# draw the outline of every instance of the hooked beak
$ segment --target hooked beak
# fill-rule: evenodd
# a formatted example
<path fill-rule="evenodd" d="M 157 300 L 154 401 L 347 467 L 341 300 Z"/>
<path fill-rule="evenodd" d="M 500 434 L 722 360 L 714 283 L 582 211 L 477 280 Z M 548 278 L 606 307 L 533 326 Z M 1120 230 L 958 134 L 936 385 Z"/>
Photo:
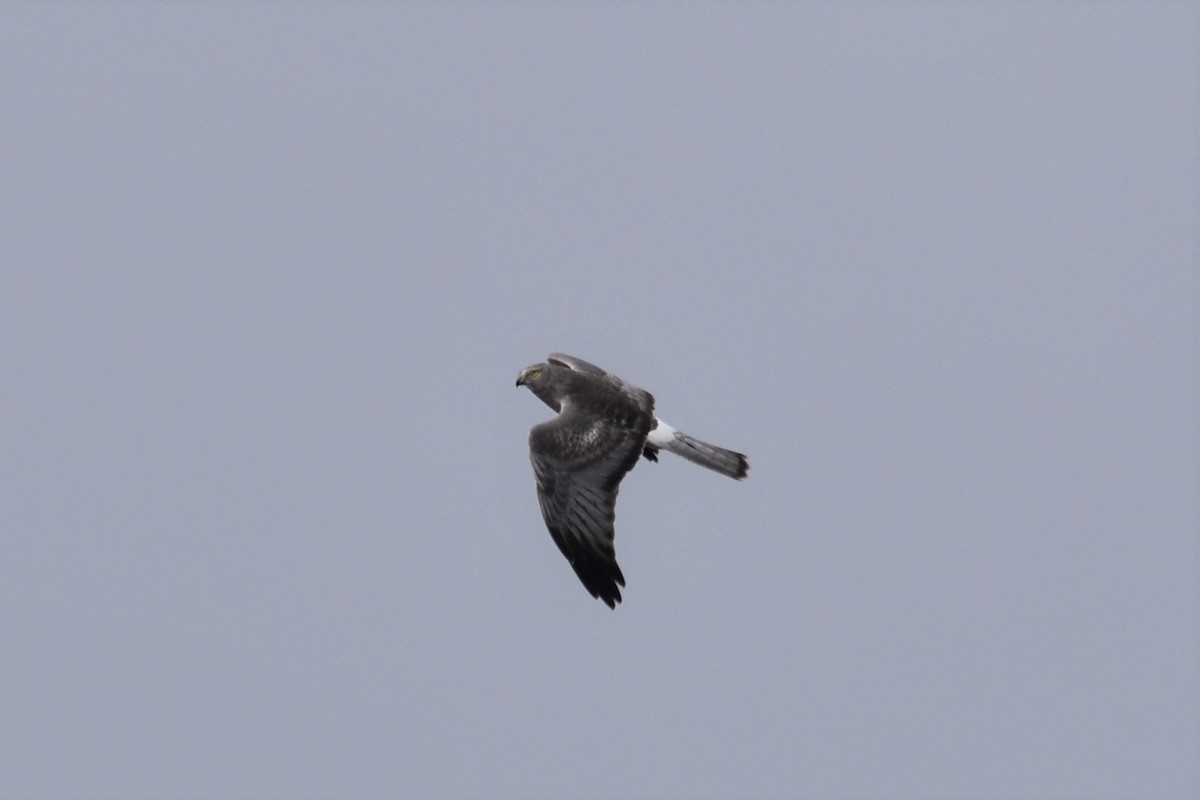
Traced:
<path fill-rule="evenodd" d="M 524 379 L 525 373 L 521 372 L 518 376 L 516 380 L 516 387 L 521 387 L 524 383 Z"/>

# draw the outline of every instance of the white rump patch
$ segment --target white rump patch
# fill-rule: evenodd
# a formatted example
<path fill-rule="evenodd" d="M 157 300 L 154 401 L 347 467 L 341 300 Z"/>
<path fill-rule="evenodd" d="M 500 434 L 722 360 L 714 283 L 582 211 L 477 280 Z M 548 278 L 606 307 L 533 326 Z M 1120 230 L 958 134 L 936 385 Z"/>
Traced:
<path fill-rule="evenodd" d="M 647 443 L 654 446 L 662 448 L 673 442 L 676 430 L 660 419 L 656 419 L 656 427 L 650 431 L 647 439 Z"/>

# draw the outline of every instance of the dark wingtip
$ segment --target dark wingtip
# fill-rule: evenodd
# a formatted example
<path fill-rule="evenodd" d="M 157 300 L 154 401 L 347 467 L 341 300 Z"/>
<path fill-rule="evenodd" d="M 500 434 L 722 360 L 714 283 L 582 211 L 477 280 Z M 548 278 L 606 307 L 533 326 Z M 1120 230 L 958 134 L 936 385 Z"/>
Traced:
<path fill-rule="evenodd" d="M 614 562 L 611 566 L 611 571 L 585 570 L 576 569 L 577 574 L 584 586 L 592 596 L 604 602 L 610 609 L 614 609 L 622 600 L 620 588 L 625 586 L 625 580 L 619 566 Z"/>
<path fill-rule="evenodd" d="M 603 602 L 611 609 L 615 609 L 622 599 L 621 594 L 615 582 L 608 586 L 590 588 L 592 595 Z"/>
<path fill-rule="evenodd" d="M 624 577 L 619 567 L 614 562 L 613 567 L 616 573 L 612 575 L 612 582 L 608 585 L 603 587 L 599 595 L 601 600 L 607 604 L 610 609 L 615 609 L 617 605 L 623 600 L 618 586 L 625 587 L 625 582 Z"/>
<path fill-rule="evenodd" d="M 749 467 L 748 459 L 745 455 L 738 453 L 738 468 L 737 473 L 733 476 L 739 481 L 744 480 L 748 477 Z"/>

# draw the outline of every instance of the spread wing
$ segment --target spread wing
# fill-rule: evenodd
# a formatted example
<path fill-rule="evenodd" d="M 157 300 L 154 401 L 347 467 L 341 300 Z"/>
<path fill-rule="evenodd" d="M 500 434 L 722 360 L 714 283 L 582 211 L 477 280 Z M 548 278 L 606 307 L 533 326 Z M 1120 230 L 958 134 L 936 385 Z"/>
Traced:
<path fill-rule="evenodd" d="M 642 451 L 646 436 L 645 432 L 618 426 L 600 418 L 590 417 L 569 409 L 553 420 L 534 427 L 530 435 L 530 448 L 539 501 L 544 519 L 553 539 L 589 592 L 613 608 L 621 598 L 619 587 L 626 584 L 616 560 L 614 542 L 615 505 L 620 481 L 636 462 Z"/>

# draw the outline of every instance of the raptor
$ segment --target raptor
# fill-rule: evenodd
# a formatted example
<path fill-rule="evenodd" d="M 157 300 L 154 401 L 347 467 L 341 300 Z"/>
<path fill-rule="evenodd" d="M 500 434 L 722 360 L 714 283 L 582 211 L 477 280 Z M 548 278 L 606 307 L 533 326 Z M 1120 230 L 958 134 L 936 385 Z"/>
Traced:
<path fill-rule="evenodd" d="M 671 427 L 655 416 L 653 395 L 582 359 L 554 352 L 546 361 L 526 368 L 517 377 L 516 386 L 525 386 L 558 414 L 555 418 L 530 429 L 529 445 L 540 508 L 552 538 L 590 594 L 613 608 L 621 601 L 620 589 L 626 581 L 616 560 L 614 541 L 615 506 L 620 482 L 642 456 L 654 462 L 662 449 L 738 481 L 747 477 L 749 467 L 746 455 L 700 441 Z"/>

